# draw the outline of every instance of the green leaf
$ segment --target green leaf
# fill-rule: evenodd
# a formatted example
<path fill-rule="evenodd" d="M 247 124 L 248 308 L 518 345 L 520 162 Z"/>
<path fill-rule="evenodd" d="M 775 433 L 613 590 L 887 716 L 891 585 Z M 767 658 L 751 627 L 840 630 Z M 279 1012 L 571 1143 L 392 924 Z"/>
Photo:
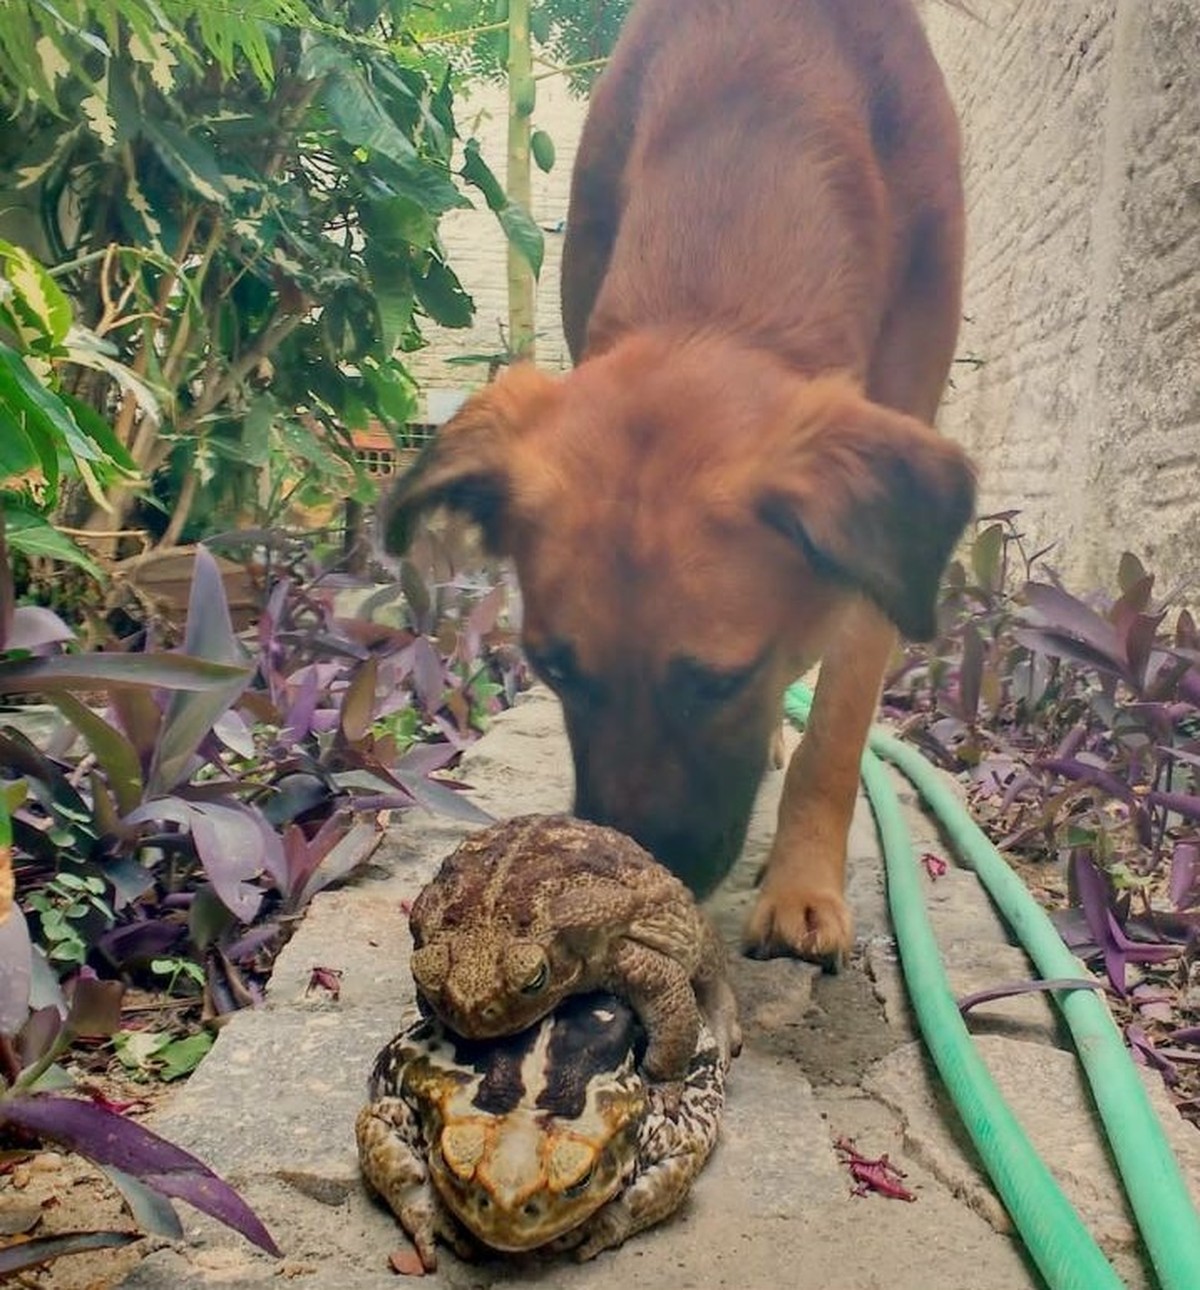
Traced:
<path fill-rule="evenodd" d="M 454 328 L 463 328 L 470 325 L 474 312 L 474 304 L 470 296 L 466 293 L 454 272 L 445 262 L 436 257 L 432 257 L 424 275 L 416 275 L 413 280 L 417 298 L 422 307 L 433 320 L 443 326 Z"/>
<path fill-rule="evenodd" d="M 251 678 L 252 670 L 247 666 L 238 667 L 180 654 L 109 654 L 96 653 L 27 659 L 13 662 L 0 661 L 0 692 L 52 694 L 75 688 L 129 687 L 208 692 L 227 691 L 235 685 L 245 686 Z"/>
<path fill-rule="evenodd" d="M 999 523 L 993 523 L 986 528 L 976 537 L 971 550 L 972 567 L 979 586 L 988 591 L 999 591 L 1004 545 L 1004 526 Z"/>
<path fill-rule="evenodd" d="M 93 334 L 82 329 L 73 328 L 68 338 L 65 356 L 72 362 L 104 372 L 114 380 L 122 392 L 133 397 L 144 414 L 156 422 L 162 420 L 158 400 L 148 384 L 125 364 L 118 361 L 105 351 L 101 342 Z"/>
<path fill-rule="evenodd" d="M 456 188 L 448 170 L 420 156 L 413 142 L 385 112 L 369 82 L 355 69 L 342 66 L 330 76 L 322 92 L 322 99 L 331 117 L 348 142 L 388 161 L 396 168 L 403 193 L 428 209 L 437 213 L 468 204 Z"/>
<path fill-rule="evenodd" d="M 0 482 L 7 482 L 39 466 L 41 461 L 39 453 L 20 421 L 10 415 L 7 407 L 0 405 Z"/>
<path fill-rule="evenodd" d="M 7 404 L 9 410 L 23 419 L 26 431 L 39 453 L 42 469 L 50 483 L 57 483 L 58 471 L 56 456 L 50 453 L 45 445 L 52 445 L 87 459 L 96 459 L 99 455 L 98 451 L 82 433 L 65 404 L 36 378 L 16 351 L 0 342 L 0 405 Z"/>
<path fill-rule="evenodd" d="M 519 204 L 511 202 L 496 213 L 497 217 L 509 241 L 529 265 L 535 277 L 539 277 L 544 255 L 544 239 L 542 231 L 527 212 Z"/>
<path fill-rule="evenodd" d="M 143 122 L 143 127 L 164 165 L 179 182 L 204 200 L 224 205 L 228 202 L 229 194 L 218 162 L 212 151 L 191 134 L 187 133 L 171 121 L 146 117 Z"/>
<path fill-rule="evenodd" d="M 277 400 L 269 393 L 263 392 L 253 399 L 242 422 L 241 446 L 243 451 L 243 460 L 252 466 L 265 467 L 270 459 L 271 431 L 280 410 Z"/>
<path fill-rule="evenodd" d="M 90 405 L 62 391 L 59 396 L 72 413 L 80 428 L 119 471 L 131 479 L 141 475 L 134 459 L 103 416 Z"/>
<path fill-rule="evenodd" d="M 38 336 L 52 347 L 61 345 L 73 320 L 71 306 L 66 296 L 44 267 L 27 251 L 6 241 L 0 241 L 0 258 L 4 263 L 4 273 L 13 290 L 14 298 L 0 305 L 15 320 L 14 327 L 27 345 L 33 337 L 22 323 L 35 323 Z"/>
<path fill-rule="evenodd" d="M 103 569 L 69 538 L 62 534 L 48 521 L 28 512 L 10 511 L 5 516 L 5 537 L 10 548 L 30 558 L 44 558 L 79 567 L 98 581 L 104 581 L 106 577 Z"/>
<path fill-rule="evenodd" d="M 489 209 L 499 213 L 509 201 L 502 185 L 481 155 L 479 143 L 476 139 L 469 139 L 464 148 L 464 162 L 459 172 L 465 181 L 478 188 L 484 197 Z"/>
<path fill-rule="evenodd" d="M 147 789 L 153 794 L 169 792 L 183 779 L 198 746 L 211 731 L 215 720 L 231 707 L 250 681 L 251 669 L 245 665 L 246 654 L 234 633 L 219 566 L 206 548 L 197 547 L 185 629 L 184 650 L 189 656 L 209 660 L 212 665 L 241 665 L 225 689 L 175 692 L 169 702 L 147 780 Z"/>
<path fill-rule="evenodd" d="M 212 1047 L 213 1036 L 205 1030 L 196 1034 L 170 1043 L 161 1049 L 155 1056 L 160 1064 L 158 1072 L 161 1079 L 170 1081 L 191 1073 Z"/>
<path fill-rule="evenodd" d="M 71 694 L 59 693 L 50 695 L 51 700 L 81 735 L 103 769 L 122 815 L 133 810 L 141 800 L 143 788 L 141 766 L 136 749 L 124 734 Z"/>
<path fill-rule="evenodd" d="M 363 376 L 374 396 L 375 408 L 379 416 L 398 428 L 405 426 L 415 413 L 417 404 L 417 389 L 412 379 L 402 365 L 394 361 L 388 361 L 377 366 L 369 364 L 363 366 Z"/>
<path fill-rule="evenodd" d="M 383 247 L 390 256 L 408 255 L 410 249 L 424 250 L 432 243 L 437 227 L 437 215 L 417 202 L 405 196 L 394 196 L 373 201 L 363 207 L 362 216 L 363 227 L 368 237 L 368 254 L 372 247 Z"/>

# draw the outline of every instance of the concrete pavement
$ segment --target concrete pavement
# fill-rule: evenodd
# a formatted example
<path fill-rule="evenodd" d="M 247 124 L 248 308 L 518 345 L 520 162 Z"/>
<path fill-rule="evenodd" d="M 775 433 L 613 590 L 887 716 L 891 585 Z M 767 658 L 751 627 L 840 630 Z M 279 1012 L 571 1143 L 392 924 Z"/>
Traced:
<path fill-rule="evenodd" d="M 929 1069 L 913 1032 L 887 923 L 879 855 L 869 812 L 861 803 L 852 834 L 850 887 L 860 941 L 851 968 L 832 978 L 794 961 L 753 962 L 734 956 L 733 977 L 743 1010 L 747 1045 L 731 1072 L 723 1138 L 687 1205 L 673 1220 L 588 1263 L 501 1260 L 466 1266 L 447 1253 L 426 1286 L 458 1290 L 524 1285 L 584 1290 L 636 1282 L 640 1289 L 811 1287 L 827 1290 L 1020 1290 L 1040 1286 Z M 352 1128 L 371 1061 L 412 1001 L 404 901 L 413 896 L 468 828 L 415 810 L 398 820 L 367 874 L 340 890 L 321 894 L 279 959 L 265 1007 L 233 1016 L 199 1070 L 156 1117 L 155 1128 L 198 1154 L 240 1189 L 286 1252 L 282 1265 L 183 1205 L 187 1241 L 149 1255 L 122 1284 L 128 1290 L 279 1286 L 281 1276 L 305 1290 L 395 1290 L 387 1255 L 405 1239 L 389 1214 L 369 1199 L 359 1181 Z M 1045 999 L 1027 995 L 979 1008 L 970 1014 L 986 1060 L 1069 1194 L 1130 1288 L 1153 1287 L 1070 1052 Z M 498 816 L 568 808 L 571 764 L 555 701 L 534 689 L 471 750 L 462 772 L 479 804 Z M 928 886 L 931 910 L 956 992 L 1032 975 L 971 875 L 953 870 Z M 709 908 L 733 947 L 767 843 L 783 775 L 772 772 L 763 788 L 743 859 Z M 915 1203 L 853 1195 L 832 1143 L 851 1136 L 866 1155 L 886 1153 L 905 1170 Z M 1200 1139 L 1155 1087 L 1156 1101 L 1189 1177 L 1200 1180 Z M 342 971 L 341 999 L 306 990 L 317 965 Z M 943 849 L 910 797 L 906 806 L 920 849 Z"/>

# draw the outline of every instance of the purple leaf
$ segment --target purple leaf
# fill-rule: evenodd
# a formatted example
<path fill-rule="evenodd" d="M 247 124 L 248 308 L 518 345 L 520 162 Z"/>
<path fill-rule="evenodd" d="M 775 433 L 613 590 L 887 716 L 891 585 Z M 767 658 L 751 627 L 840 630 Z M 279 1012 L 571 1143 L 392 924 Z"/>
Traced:
<path fill-rule="evenodd" d="M 250 679 L 250 669 L 195 658 L 182 654 L 129 654 L 94 652 L 0 663 L 0 693 L 47 693 L 84 688 L 130 687 L 201 693 L 226 691 L 239 680 L 244 684 Z"/>
<path fill-rule="evenodd" d="M 231 943 L 225 949 L 226 956 L 232 963 L 241 963 L 250 959 L 261 950 L 269 946 L 283 934 L 280 922 L 272 921 L 258 924 L 244 935 Z"/>
<path fill-rule="evenodd" d="M 425 776 L 442 769 L 458 756 L 460 750 L 448 743 L 414 744 L 395 763 L 393 769 L 404 771 L 411 775 Z"/>
<path fill-rule="evenodd" d="M 962 643 L 962 654 L 958 677 L 959 697 L 959 715 L 966 723 L 973 723 L 977 718 L 984 661 L 984 647 L 982 637 L 974 626 L 969 623 L 963 628 Z"/>
<path fill-rule="evenodd" d="M 964 1015 L 971 1009 L 982 1004 L 1034 992 L 1044 992 L 1084 990 L 1102 990 L 1103 986 L 1098 981 L 1080 978 L 1058 978 L 1054 979 L 1019 981 L 984 989 L 962 997 L 958 1001 L 959 1013 Z"/>
<path fill-rule="evenodd" d="M 378 664 L 374 658 L 369 658 L 354 672 L 343 696 L 340 712 L 340 725 L 343 738 L 351 744 L 361 741 L 369 732 L 374 716 Z"/>
<path fill-rule="evenodd" d="M 234 633 L 226 594 L 220 568 L 211 553 L 203 545 L 196 548 L 183 645 L 184 653 L 218 662 L 240 664 L 246 661 L 246 652 Z"/>
<path fill-rule="evenodd" d="M 123 813 L 133 809 L 140 801 L 143 789 L 140 759 L 134 745 L 123 733 L 73 695 L 62 693 L 49 696 L 64 716 L 83 738 L 105 773 L 119 810 Z"/>
<path fill-rule="evenodd" d="M 1128 601 L 1137 612 L 1143 611 L 1148 603 L 1154 580 L 1153 575 L 1147 573 L 1140 559 L 1132 552 L 1126 551 L 1121 554 L 1118 562 L 1117 581 L 1122 593 L 1122 601 Z"/>
<path fill-rule="evenodd" d="M 1192 840 L 1177 842 L 1173 848 L 1169 874 L 1169 897 L 1176 910 L 1190 908 L 1200 900 L 1200 843 Z"/>
<path fill-rule="evenodd" d="M 463 795 L 461 789 L 457 789 L 442 781 L 416 776 L 397 770 L 395 776 L 402 786 L 409 791 L 417 802 L 429 810 L 469 822 L 486 825 L 494 822 L 494 817 L 481 809 Z"/>
<path fill-rule="evenodd" d="M 0 1035 L 11 1035 L 16 1033 L 25 1021 L 29 1008 L 32 973 L 31 944 L 25 917 L 20 909 L 14 906 L 0 925 Z"/>
<path fill-rule="evenodd" d="M 193 805 L 192 837 L 206 874 L 223 903 L 242 922 L 251 923 L 261 904 L 262 892 L 249 884 L 260 871 L 268 868 L 266 832 L 255 819 L 253 813 L 237 805 L 214 804 Z M 278 872 L 282 871 L 282 852 L 277 851 L 277 861 L 272 867 Z"/>
<path fill-rule="evenodd" d="M 1151 1066 L 1160 1072 L 1164 1082 L 1169 1086 L 1177 1084 L 1181 1075 L 1175 1064 L 1159 1051 L 1143 1028 L 1134 1023 L 1126 1027 L 1125 1033 L 1135 1060 L 1139 1060 L 1141 1064 Z"/>
<path fill-rule="evenodd" d="M 112 1166 L 99 1166 L 120 1192 L 136 1222 L 143 1231 L 164 1237 L 169 1240 L 180 1240 L 183 1236 L 182 1224 L 170 1201 L 132 1176 Z"/>
<path fill-rule="evenodd" d="M 254 1244 L 278 1258 L 281 1252 L 261 1222 L 236 1192 L 194 1156 L 143 1127 L 92 1102 L 71 1098 L 37 1096 L 8 1098 L 0 1103 L 0 1122 L 12 1122 L 40 1136 L 49 1138 L 102 1166 L 115 1167 L 162 1194 L 184 1200 L 243 1235 Z"/>
<path fill-rule="evenodd" d="M 1165 614 L 1161 613 L 1154 616 L 1138 614 L 1129 623 L 1124 633 L 1124 646 L 1130 673 L 1140 688 L 1144 685 L 1149 668 L 1152 652 L 1160 626 Z"/>
<path fill-rule="evenodd" d="M 1156 806 L 1161 806 L 1190 820 L 1200 820 L 1200 795 L 1153 791 L 1147 795 L 1147 799 Z"/>
<path fill-rule="evenodd" d="M 465 749 L 471 743 L 471 739 L 461 733 L 454 722 L 439 714 L 432 716 L 433 723 L 448 743 L 458 751 Z"/>
<path fill-rule="evenodd" d="M 97 941 L 97 948 L 117 969 L 123 969 L 161 957 L 172 950 L 184 933 L 183 925 L 160 918 L 148 918 L 119 926 L 101 935 Z"/>
<path fill-rule="evenodd" d="M 374 825 L 364 822 L 360 822 L 353 825 L 321 858 L 308 877 L 295 902 L 295 908 L 303 908 L 317 892 L 365 864 L 381 843 L 383 835 Z"/>
<path fill-rule="evenodd" d="M 8 1276 L 20 1271 L 34 1268 L 67 1255 L 91 1250 L 120 1247 L 141 1239 L 141 1233 L 110 1230 L 99 1230 L 84 1232 L 71 1232 L 37 1238 L 0 1249 L 0 1276 Z"/>
<path fill-rule="evenodd" d="M 251 922 L 261 903 L 262 893 L 248 884 L 270 862 L 282 867 L 281 858 L 267 853 L 265 828 L 258 823 L 257 812 L 238 803 L 198 803 L 175 797 L 154 799 L 124 817 L 126 824 L 168 820 L 188 829 L 209 880 L 227 908 L 243 922 Z"/>
<path fill-rule="evenodd" d="M 1135 796 L 1130 785 L 1108 771 L 1077 758 L 1069 760 L 1053 758 L 1035 763 L 1037 768 L 1046 770 L 1071 780 L 1093 784 L 1102 788 L 1112 796 L 1122 801 L 1129 802 L 1133 801 Z"/>
<path fill-rule="evenodd" d="M 1106 972 L 1113 989 L 1122 997 L 1126 996 L 1125 973 L 1128 962 L 1160 962 L 1176 956 L 1179 951 L 1176 946 L 1132 941 L 1125 935 L 1110 908 L 1108 884 L 1092 860 L 1081 850 L 1076 850 L 1070 859 L 1074 882 L 1092 938 L 1104 957 Z"/>
<path fill-rule="evenodd" d="M 213 726 L 212 734 L 224 747 L 246 759 L 252 759 L 256 753 L 253 731 L 237 709 L 230 709 L 217 718 Z"/>
<path fill-rule="evenodd" d="M 1022 626 L 1014 629 L 1013 636 L 1017 643 L 1035 652 L 1094 668 L 1103 673 L 1127 680 L 1126 668 L 1121 660 L 1115 659 L 1106 652 L 1068 635 L 1045 628 Z"/>
<path fill-rule="evenodd" d="M 40 606 L 18 606 L 14 612 L 12 623 L 4 646 L 6 650 L 24 650 L 35 651 L 46 646 L 73 640 L 76 633 L 56 614 Z"/>
<path fill-rule="evenodd" d="M 287 688 L 292 697 L 284 723 L 282 734 L 289 742 L 296 743 L 305 739 L 311 731 L 321 687 L 321 681 L 317 666 L 313 665 L 298 670 L 288 681 Z"/>
<path fill-rule="evenodd" d="M 1064 632 L 1091 645 L 1116 660 L 1122 659 L 1118 635 L 1112 624 L 1102 617 L 1080 600 L 1054 584 L 1028 581 L 1023 588 L 1022 598 L 1040 620 L 1039 624 L 1051 630 Z"/>
<path fill-rule="evenodd" d="M 1172 1023 L 1175 1015 L 1174 996 L 1164 994 L 1145 984 L 1136 987 L 1132 992 L 1132 1001 L 1143 1019 L 1168 1024 Z"/>
<path fill-rule="evenodd" d="M 505 605 L 507 597 L 507 588 L 503 583 L 499 583 L 474 605 L 467 617 L 465 633 L 459 643 L 460 655 L 468 664 L 479 655 L 483 637 L 493 630 Z"/>
<path fill-rule="evenodd" d="M 70 1005 L 66 1025 L 74 1034 L 88 1038 L 108 1038 L 120 1028 L 122 1003 L 125 987 L 121 982 L 81 977 L 75 981 L 70 997 Z"/>
<path fill-rule="evenodd" d="M 233 705 L 249 683 L 252 673 L 246 662 L 246 652 L 234 634 L 220 569 L 212 555 L 204 547 L 197 547 L 185 629 L 184 653 L 216 663 L 240 667 L 241 675 L 225 688 L 205 693 L 175 693 L 170 699 L 148 778 L 149 791 L 161 793 L 175 788 L 187 774 L 193 757 L 201 742 L 211 733 L 215 721 Z"/>
<path fill-rule="evenodd" d="M 446 687 L 443 663 L 431 642 L 425 637 L 418 637 L 404 653 L 411 652 L 414 683 L 418 699 L 425 711 L 432 714 L 441 707 Z"/>
<path fill-rule="evenodd" d="M 64 1018 L 57 1007 L 46 1006 L 31 1013 L 19 1033 L 17 1046 L 22 1069 L 31 1066 L 48 1052 L 62 1029 Z"/>

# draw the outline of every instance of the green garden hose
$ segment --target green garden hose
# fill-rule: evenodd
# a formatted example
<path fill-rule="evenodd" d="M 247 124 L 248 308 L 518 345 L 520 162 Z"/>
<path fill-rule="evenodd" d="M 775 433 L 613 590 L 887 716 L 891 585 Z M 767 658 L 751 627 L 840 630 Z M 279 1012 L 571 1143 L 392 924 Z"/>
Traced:
<path fill-rule="evenodd" d="M 1089 991 L 1057 991 L 1052 994 L 1069 1027 L 1139 1229 L 1163 1290 L 1198 1290 L 1200 1286 L 1200 1220 L 1179 1167 L 1133 1063 L 1104 1002 Z M 909 779 L 941 823 L 963 862 L 972 868 L 1044 979 L 1078 975 L 1078 964 L 1049 919 L 940 776 L 918 752 L 879 730 L 869 738 L 872 753 L 894 764 Z"/>
<path fill-rule="evenodd" d="M 1051 1290 L 1122 1290 L 1122 1284 L 1021 1128 L 975 1048 L 952 993 L 922 899 L 916 859 L 895 792 L 878 757 L 864 751 L 862 775 L 884 848 L 889 905 L 906 985 L 928 1051 L 995 1186 L 1029 1252 Z M 789 719 L 802 726 L 807 720 L 811 699 L 807 690 L 796 685 L 788 691 L 784 708 Z"/>
<path fill-rule="evenodd" d="M 1027 1139 L 974 1048 L 950 989 L 924 906 L 912 847 L 897 799 L 879 757 L 893 761 L 915 785 L 991 895 L 1045 978 L 1077 976 L 1079 966 L 1039 907 L 929 764 L 918 753 L 881 732 L 873 732 L 863 763 L 863 778 L 882 838 L 888 874 L 888 897 L 907 987 L 925 1042 L 999 1193 L 1031 1255 L 1052 1290 L 1101 1290 L 1122 1285 Z M 1200 1285 L 1200 1223 L 1179 1170 L 1132 1063 L 1102 1001 L 1084 990 L 1053 993 L 1074 1037 L 1137 1220 L 1163 1290 L 1196 1290 Z M 789 719 L 803 726 L 811 705 L 811 693 L 800 684 L 789 689 L 784 708 Z"/>

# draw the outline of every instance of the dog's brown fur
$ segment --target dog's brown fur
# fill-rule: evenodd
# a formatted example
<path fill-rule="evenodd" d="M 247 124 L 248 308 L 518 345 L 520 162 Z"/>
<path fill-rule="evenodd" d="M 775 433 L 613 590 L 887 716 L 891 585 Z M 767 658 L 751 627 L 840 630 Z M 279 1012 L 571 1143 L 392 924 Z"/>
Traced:
<path fill-rule="evenodd" d="M 518 366 L 468 402 L 392 495 L 384 513 L 386 547 L 401 550 L 417 511 L 442 502 L 476 515 L 495 549 L 514 556 L 525 602 L 524 640 L 536 668 L 561 697 L 575 760 L 577 813 L 629 832 L 704 895 L 727 873 L 739 850 L 786 686 L 818 657 L 824 658 L 810 729 L 787 771 L 778 828 L 746 936 L 749 951 L 838 959 L 852 944 L 843 890 L 846 841 L 861 751 L 894 633 L 932 634 L 937 578 L 972 509 L 973 477 L 962 452 L 929 430 L 947 375 L 959 319 L 962 215 L 956 119 L 910 0 L 639 0 L 591 105 L 576 163 L 563 268 L 563 318 L 576 369 L 561 380 Z"/>

